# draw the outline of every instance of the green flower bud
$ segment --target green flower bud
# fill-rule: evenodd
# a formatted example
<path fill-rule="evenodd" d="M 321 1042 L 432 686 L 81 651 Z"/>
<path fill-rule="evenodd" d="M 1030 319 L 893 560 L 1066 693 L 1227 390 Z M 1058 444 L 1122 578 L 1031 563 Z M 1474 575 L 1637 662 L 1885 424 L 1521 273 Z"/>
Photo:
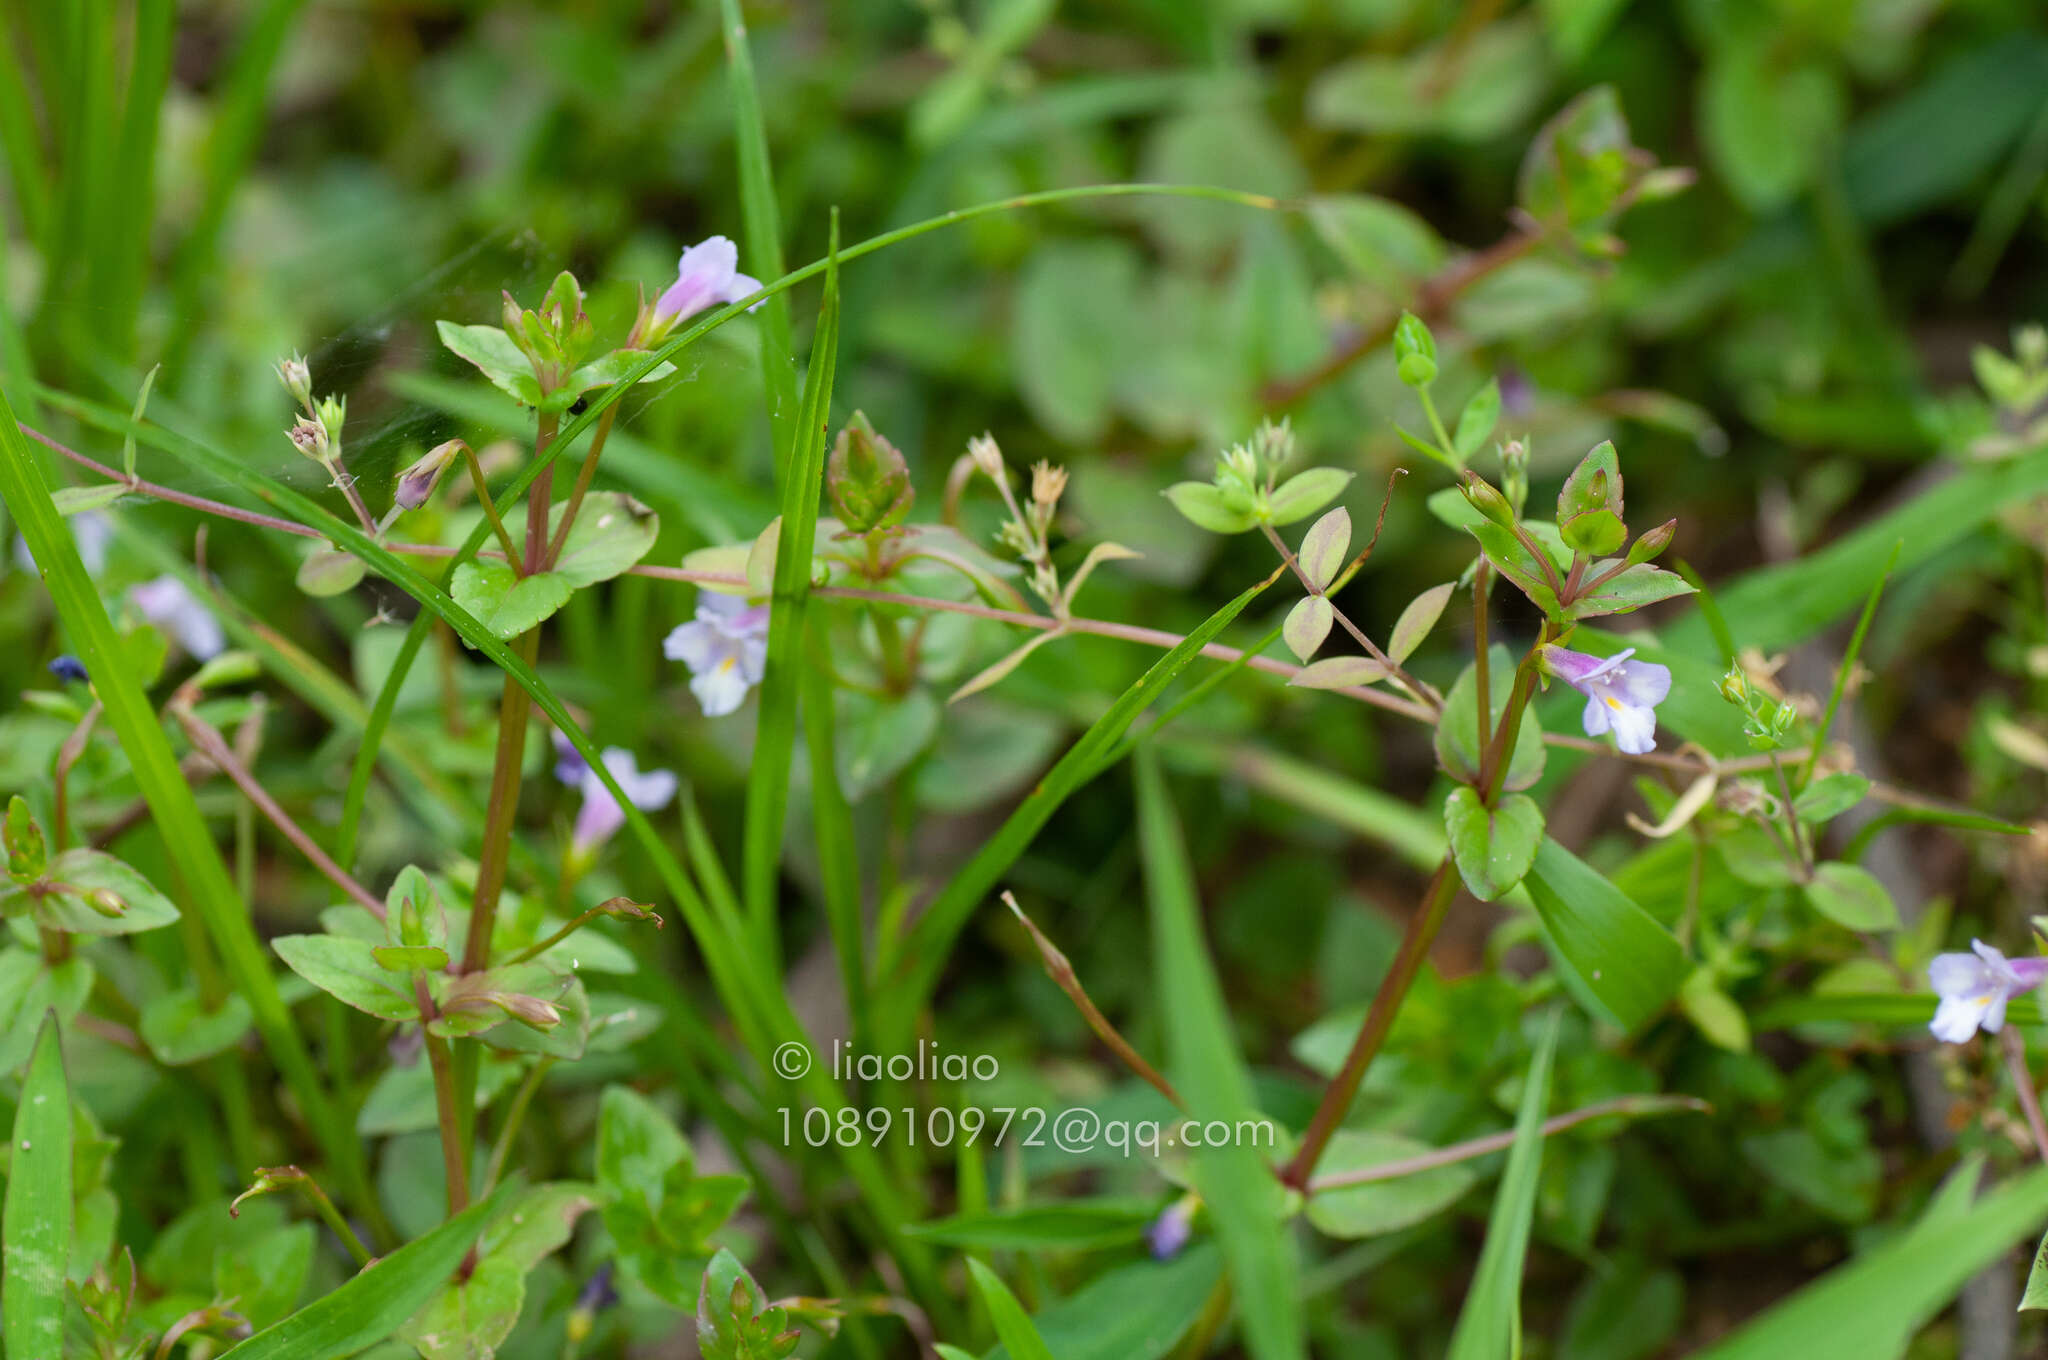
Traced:
<path fill-rule="evenodd" d="M 838 436 L 828 461 L 826 485 L 833 506 L 849 531 L 860 534 L 896 527 L 906 518 L 914 499 L 908 467 L 900 452 L 885 438 L 877 433 L 863 413 L 856 411 Z"/>

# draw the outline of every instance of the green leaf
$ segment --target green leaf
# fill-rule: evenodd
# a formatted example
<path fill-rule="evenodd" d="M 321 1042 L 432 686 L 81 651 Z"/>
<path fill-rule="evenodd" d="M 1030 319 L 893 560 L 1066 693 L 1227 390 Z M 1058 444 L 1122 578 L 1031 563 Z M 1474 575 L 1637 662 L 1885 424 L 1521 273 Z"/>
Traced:
<path fill-rule="evenodd" d="M 506 1204 L 479 1236 L 475 1264 L 465 1277 L 446 1285 L 400 1329 L 399 1338 L 415 1346 L 423 1360 L 466 1360 L 492 1356 L 517 1323 L 525 1298 L 525 1278 L 538 1263 L 568 1241 L 578 1217 L 593 1204 L 588 1186 L 565 1182 L 534 1186 Z"/>
<path fill-rule="evenodd" d="M 1074 1295 L 1042 1308 L 1033 1321 L 1043 1341 L 1060 1360 L 1162 1360 L 1191 1330 L 1217 1286 L 1222 1264 L 1214 1244 L 1201 1242 L 1167 1263 L 1144 1260 L 1101 1274 Z M 1009 1350 L 998 1345 L 987 1360 L 1008 1360 Z"/>
<path fill-rule="evenodd" d="M 361 560 L 348 552 L 321 547 L 315 549 L 304 558 L 296 574 L 295 583 L 301 591 L 316 598 L 330 597 L 343 594 L 352 589 L 365 577 L 366 570 Z"/>
<path fill-rule="evenodd" d="M 1531 16 L 1517 16 L 1456 39 L 1462 45 L 1453 57 L 1438 43 L 1397 54 L 1372 53 L 1330 66 L 1310 86 L 1307 103 L 1309 119 L 1320 125 L 1369 134 L 1437 134 L 1460 141 L 1482 141 L 1504 133 L 1536 108 L 1550 80 L 1550 70 L 1542 34 Z"/>
<path fill-rule="evenodd" d="M 1433 743 L 1440 764 L 1453 779 L 1466 784 L 1478 783 L 1483 755 L 1490 734 L 1497 729 L 1514 685 L 1515 663 L 1506 647 L 1495 643 L 1489 650 L 1489 714 L 1482 733 L 1477 706 L 1476 665 L 1468 665 L 1448 692 Z M 1523 714 L 1503 789 L 1515 792 L 1529 787 L 1541 776 L 1545 761 L 1542 731 L 1532 707 Z"/>
<path fill-rule="evenodd" d="M 1556 591 L 1544 571 L 1543 562 L 1513 530 L 1489 520 L 1477 519 L 1466 527 L 1478 541 L 1482 551 L 1495 570 L 1521 590 L 1547 617 L 1562 619 L 1562 607 Z"/>
<path fill-rule="evenodd" d="M 45 837 L 39 825 L 25 800 L 18 793 L 10 799 L 4 822 L 0 827 L 0 844 L 5 848 L 8 875 L 16 883 L 25 884 L 42 877 L 48 865 Z"/>
<path fill-rule="evenodd" d="M 1447 254 L 1443 241 L 1429 223 L 1409 209 L 1390 200 L 1362 194 L 1314 196 L 1308 200 L 1307 216 L 1323 241 L 1354 275 L 1382 293 L 1405 301 L 1418 284 L 1441 268 Z"/>
<path fill-rule="evenodd" d="M 342 1360 L 393 1334 L 440 1289 L 471 1249 L 483 1227 L 501 1211 L 521 1187 L 510 1182 L 428 1234 L 373 1262 L 337 1289 L 232 1349 L 235 1360 Z"/>
<path fill-rule="evenodd" d="M 1379 661 L 1363 656 L 1338 656 L 1310 663 L 1287 681 L 1290 686 L 1314 689 L 1339 689 L 1374 683 L 1387 677 L 1390 671 Z"/>
<path fill-rule="evenodd" d="M 168 1065 L 186 1065 L 224 1052 L 238 1045 L 253 1023 L 253 1014 L 245 998 L 237 993 L 228 993 L 216 1009 L 208 1011 L 194 985 L 154 997 L 142 1010 L 138 1031 L 156 1059 Z"/>
<path fill-rule="evenodd" d="M 3 1213 L 0 1217 L 0 1331 L 7 1356 L 57 1358 L 65 1354 L 66 1278 L 73 1228 L 73 1117 L 57 1023 L 52 1015 L 44 1017 L 14 1118 Z"/>
<path fill-rule="evenodd" d="M 1944 1309 L 1970 1277 L 2006 1257 L 2016 1242 L 2038 1231 L 2048 1215 L 2048 1168 L 2038 1168 L 2003 1182 L 1959 1213 L 1947 1204 L 1904 1233 L 1898 1233 L 1806 1286 L 1715 1344 L 1693 1354 L 1692 1360 L 1776 1360 L 1799 1355 L 1890 1356 L 1902 1354 L 1910 1338 Z"/>
<path fill-rule="evenodd" d="M 1701 137 L 1712 161 L 1734 196 L 1754 212 L 1765 212 L 1788 203 L 1809 182 L 1824 148 L 1833 146 L 1844 116 L 1846 96 L 1838 73 L 1818 62 L 1793 66 L 1778 59 L 1770 43 L 1750 39 L 1726 44 L 1709 64 L 1699 85 Z"/>
<path fill-rule="evenodd" d="M 1646 606 L 1693 592 L 1693 587 L 1676 574 L 1646 563 L 1628 567 L 1574 601 L 1567 612 L 1569 618 L 1577 620 L 1613 614 L 1629 613 Z"/>
<path fill-rule="evenodd" d="M 1423 591 L 1405 607 L 1391 631 L 1386 649 L 1390 658 L 1397 663 L 1405 662 L 1426 638 L 1441 617 L 1456 588 L 1456 582 L 1447 582 Z"/>
<path fill-rule="evenodd" d="M 1462 459 L 1469 460 L 1478 451 L 1497 424 L 1501 406 L 1501 396 L 1497 379 L 1490 379 L 1465 404 L 1458 419 L 1453 436 L 1453 447 Z"/>
<path fill-rule="evenodd" d="M 1299 660 L 1309 662 L 1327 638 L 1333 624 L 1334 608 L 1325 596 L 1308 596 L 1297 602 L 1286 617 L 1283 626 L 1283 639 Z M 1386 672 L 1384 667 L 1378 667 L 1379 675 L 1373 678 L 1383 678 Z M 1315 682 L 1309 681 L 1309 687 L 1318 687 Z"/>
<path fill-rule="evenodd" d="M 319 989 L 357 1009 L 386 1020 L 418 1020 L 420 1012 L 408 980 L 381 967 L 374 956 L 375 947 L 366 941 L 322 934 L 282 936 L 272 940 L 272 947 L 293 971 Z"/>
<path fill-rule="evenodd" d="M 473 560 L 454 569 L 449 590 L 455 602 L 477 618 L 500 640 L 509 640 L 523 635 L 558 611 L 574 593 L 568 579 L 551 571 L 520 578 L 508 562 L 494 558 Z"/>
<path fill-rule="evenodd" d="M 1135 248 L 1119 240 L 1100 238 L 1092 240 L 1053 240 L 1039 247 L 1024 264 L 1015 285 L 1010 348 L 1018 390 L 1035 419 L 1055 438 L 1073 444 L 1086 444 L 1106 432 L 1114 412 L 1117 376 L 1128 369 L 1134 318 L 1142 314 L 1138 297 L 1140 262 Z"/>
<path fill-rule="evenodd" d="M 1548 1016 L 1524 1081 L 1515 1134 L 1490 1216 L 1485 1244 L 1452 1338 L 1447 1360 L 1509 1360 L 1521 1354 L 1521 1284 L 1538 1190 L 1544 1140 L 1543 1127 L 1549 1103 L 1551 1069 L 1560 1031 L 1561 1013 L 1554 1011 Z"/>
<path fill-rule="evenodd" d="M 527 407 L 539 407 L 543 398 L 529 358 L 502 328 L 485 325 L 459 325 L 442 319 L 436 323 L 441 342 L 453 353 L 477 367 L 497 388 Z"/>
<path fill-rule="evenodd" d="M 1525 794 L 1505 794 L 1498 807 L 1488 810 L 1473 787 L 1460 785 L 1445 799 L 1444 814 L 1447 837 L 1459 871 L 1472 895 L 1483 901 L 1495 901 L 1520 882 L 1529 869 L 1544 834 L 1544 817 L 1538 805 Z"/>
<path fill-rule="evenodd" d="M 697 1295 L 697 1337 L 701 1360 L 781 1360 L 793 1351 L 800 1337 L 797 1329 L 790 1327 L 786 1308 L 765 1306 L 765 1294 L 730 1250 L 719 1249 L 705 1269 Z"/>
<path fill-rule="evenodd" d="M 1536 906 L 1547 939 L 1568 983 L 1594 1013 L 1632 1033 L 1669 1003 L 1689 971 L 1685 953 L 1669 932 L 1610 881 L 1546 836 L 1524 881 Z"/>
<path fill-rule="evenodd" d="M 790 771 L 796 739 L 797 709 L 812 569 L 811 554 L 824 478 L 826 429 L 837 358 L 841 300 L 837 259 L 837 216 L 833 216 L 825 282 L 783 491 L 779 542 L 790 549 L 776 553 L 766 658 L 745 805 L 742 854 L 742 883 L 748 945 L 771 969 L 781 954 L 777 918 L 777 884 L 784 838 Z"/>
<path fill-rule="evenodd" d="M 1522 162 L 1517 181 L 1517 203 L 1532 220 L 1566 234 L 1602 229 L 1621 205 L 1624 194 L 1638 178 L 1649 158 L 1633 148 L 1629 128 L 1614 87 L 1602 84 L 1572 99 L 1539 130 Z M 1577 40 L 1561 38 L 1563 29 L 1581 33 L 1588 27 L 1584 14 L 1605 11 L 1591 23 L 1604 26 L 1619 0 L 1547 0 L 1542 6 L 1548 30 L 1561 47 Z M 1575 12 L 1580 18 L 1563 18 L 1567 11 Z"/>
<path fill-rule="evenodd" d="M 1595 557 L 1614 552 L 1625 538 L 1622 478 L 1616 452 L 1611 441 L 1604 441 L 1591 449 L 1568 477 L 1558 497 L 1556 519 L 1566 544 Z"/>
<path fill-rule="evenodd" d="M 1140 1240 L 1159 1209 L 1154 1196 L 1069 1201 L 960 1214 L 911 1226 L 910 1234 L 950 1247 L 976 1251 L 1013 1250 L 1019 1251 L 1092 1250 L 1124 1245 Z"/>
<path fill-rule="evenodd" d="M 997 1275 L 979 1260 L 969 1257 L 967 1263 L 972 1278 L 1000 1341 L 1013 1360 L 1054 1360 L 1054 1355 L 1012 1293 Z"/>
<path fill-rule="evenodd" d="M 1712 971 L 1700 966 L 1689 975 L 1678 993 L 1679 1006 L 1705 1037 L 1718 1046 L 1732 1052 L 1745 1053 L 1750 1049 L 1751 1039 L 1747 1019 L 1740 1007 L 1719 985 Z"/>
<path fill-rule="evenodd" d="M 577 368 L 569 377 L 562 391 L 552 395 L 550 404 L 559 404 L 560 409 L 567 410 L 582 395 L 591 390 L 620 383 L 632 376 L 648 356 L 646 351 L 620 348 Z M 637 382 L 650 382 L 669 376 L 676 371 L 673 365 L 664 361 L 637 378 Z"/>
<path fill-rule="evenodd" d="M 1794 811 L 1803 821 L 1825 823 L 1861 802 L 1871 789 L 1873 783 L 1867 778 L 1853 773 L 1839 772 L 1816 779 L 1796 796 L 1793 803 Z"/>
<path fill-rule="evenodd" d="M 60 854 L 49 866 L 48 878 L 59 890 L 37 900 L 33 913 L 37 924 L 46 928 L 90 935 L 132 934 L 171 924 L 179 918 L 177 908 L 136 870 L 111 855 L 80 847 Z"/>
<path fill-rule="evenodd" d="M 1352 523 L 1347 509 L 1339 507 L 1320 517 L 1304 536 L 1296 557 L 1302 570 L 1318 591 L 1327 589 L 1343 566 L 1347 555 L 1352 533 Z"/>
<path fill-rule="evenodd" d="M 1180 513 L 1199 528 L 1221 534 L 1241 533 L 1256 526 L 1258 517 L 1248 508 L 1236 508 L 1220 489 L 1209 483 L 1188 481 L 1174 484 L 1163 493 Z"/>
<path fill-rule="evenodd" d="M 95 972 L 89 960 L 76 953 L 52 968 L 37 951 L 14 948 L 0 950 L 0 1074 L 12 1073 L 30 1059 L 46 1012 L 54 1011 L 61 1023 L 67 1023 L 81 1010 L 94 985 Z"/>
<path fill-rule="evenodd" d="M 561 576 L 572 588 L 581 588 L 617 577 L 642 560 L 654 546 L 659 532 L 659 518 L 645 505 L 622 492 L 590 492 L 549 574 Z M 555 509 L 549 533 L 555 532 L 567 507 L 566 501 Z"/>
<path fill-rule="evenodd" d="M 1170 1071 L 1192 1118 L 1227 1121 L 1239 1127 L 1256 1115 L 1251 1083 L 1211 959 L 1201 933 L 1201 912 L 1181 830 L 1153 752 L 1143 745 L 1135 753 L 1140 844 L 1150 910 L 1157 996 L 1161 998 Z M 1234 1288 L 1247 1347 L 1255 1360 L 1286 1360 L 1307 1356 L 1294 1247 L 1282 1221 L 1279 1188 L 1265 1152 L 1248 1140 L 1193 1151 L 1192 1177 L 1213 1217 Z"/>
<path fill-rule="evenodd" d="M 1342 469 L 1321 467 L 1308 469 L 1284 481 L 1269 494 L 1268 511 L 1270 523 L 1280 527 L 1296 522 L 1317 512 L 1341 494 L 1354 474 Z"/>
<path fill-rule="evenodd" d="M 1829 862 L 1817 866 L 1812 879 L 1801 885 L 1802 895 L 1816 911 L 1848 929 L 1861 932 L 1896 929 L 1899 924 L 1897 909 L 1885 887 L 1873 874 L 1859 866 L 1840 862 Z"/>
<path fill-rule="evenodd" d="M 1416 1173 L 1313 1193 L 1306 1206 L 1307 1219 L 1320 1231 L 1337 1238 L 1364 1238 L 1392 1233 L 1424 1221 L 1453 1205 L 1478 1178 L 1470 1162 L 1455 1162 Z M 1435 1150 L 1429 1145 L 1404 1136 L 1373 1130 L 1341 1129 L 1334 1134 L 1317 1166 L 1317 1180 L 1424 1155 Z"/>

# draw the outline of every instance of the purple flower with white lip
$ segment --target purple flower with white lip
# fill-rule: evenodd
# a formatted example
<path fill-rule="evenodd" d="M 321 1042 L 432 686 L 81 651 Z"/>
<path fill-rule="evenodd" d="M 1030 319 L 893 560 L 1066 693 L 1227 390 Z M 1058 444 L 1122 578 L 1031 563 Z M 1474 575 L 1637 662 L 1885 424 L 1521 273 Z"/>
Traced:
<path fill-rule="evenodd" d="M 1929 1028 L 1936 1037 L 1950 1043 L 1964 1043 L 1981 1028 L 1987 1033 L 1998 1033 L 2004 1023 L 2007 1004 L 2012 996 L 2037 988 L 2048 976 L 2048 957 L 2008 959 L 1999 950 L 1973 939 L 1973 953 L 1943 953 L 1932 960 L 1927 973 L 1940 1002 Z"/>
<path fill-rule="evenodd" d="M 583 800 L 572 835 L 572 848 L 576 858 L 587 859 L 626 823 L 624 812 L 602 780 L 558 729 L 552 736 L 558 760 L 554 771 L 558 780 L 579 790 Z M 601 752 L 603 764 L 635 807 L 648 813 L 665 807 L 678 791 L 677 775 L 667 770 L 640 771 L 633 753 L 613 746 Z"/>
<path fill-rule="evenodd" d="M 1589 737 L 1613 731 L 1620 751 L 1638 756 L 1655 750 L 1655 706 L 1666 698 L 1671 688 L 1670 668 L 1654 662 L 1631 662 L 1635 649 L 1626 649 L 1611 657 L 1602 658 L 1547 644 L 1542 650 L 1543 669 L 1588 696 L 1582 719 L 1583 729 Z"/>
<path fill-rule="evenodd" d="M 684 250 L 680 258 L 677 278 L 658 298 L 653 309 L 653 323 L 663 331 L 712 306 L 739 301 L 762 288 L 758 280 L 737 271 L 738 253 L 735 243 L 725 236 L 714 236 Z"/>
<path fill-rule="evenodd" d="M 211 659 L 225 649 L 226 641 L 222 626 L 212 611 L 175 576 L 165 575 L 130 588 L 127 599 L 149 623 L 172 637 L 189 656 L 202 662 Z"/>
<path fill-rule="evenodd" d="M 671 660 L 683 662 L 692 673 L 691 688 L 707 717 L 725 716 L 736 710 L 763 676 L 768 646 L 769 605 L 750 606 L 743 598 L 706 590 L 700 592 L 695 619 L 673 629 L 664 641 L 664 654 Z"/>

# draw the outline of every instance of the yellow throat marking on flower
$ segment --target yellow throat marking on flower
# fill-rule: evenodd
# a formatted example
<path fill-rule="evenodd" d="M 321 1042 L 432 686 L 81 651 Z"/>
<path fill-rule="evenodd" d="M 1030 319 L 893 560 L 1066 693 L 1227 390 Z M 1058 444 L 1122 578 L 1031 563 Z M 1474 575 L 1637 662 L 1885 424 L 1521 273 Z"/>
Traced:
<path fill-rule="evenodd" d="M 1604 697 L 1604 702 L 1612 709 L 1618 711 L 1623 708 L 1622 702 L 1616 697 L 1610 695 Z"/>

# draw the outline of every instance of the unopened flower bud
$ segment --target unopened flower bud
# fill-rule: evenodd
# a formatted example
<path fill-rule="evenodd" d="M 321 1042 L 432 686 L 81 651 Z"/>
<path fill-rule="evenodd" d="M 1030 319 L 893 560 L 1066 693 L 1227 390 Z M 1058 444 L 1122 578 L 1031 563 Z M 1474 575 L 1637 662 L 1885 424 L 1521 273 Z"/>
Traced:
<path fill-rule="evenodd" d="M 907 515 L 913 500 L 908 467 L 901 454 L 857 410 L 839 434 L 828 461 L 826 480 L 828 494 L 843 523 L 851 533 L 866 533 L 898 525 Z"/>
<path fill-rule="evenodd" d="M 509 290 L 502 290 L 502 322 L 503 328 L 516 344 L 524 349 L 526 344 L 524 332 L 524 311 Z"/>
<path fill-rule="evenodd" d="M 315 406 L 316 416 L 331 445 L 339 446 L 345 418 L 346 398 L 330 395 L 319 399 Z"/>
<path fill-rule="evenodd" d="M 1461 485 L 1461 490 L 1470 504 L 1486 518 L 1504 527 L 1513 528 L 1516 522 L 1514 509 L 1505 496 L 1479 475 L 1468 470 Z"/>
<path fill-rule="evenodd" d="M 551 1003 L 529 995 L 517 993 L 492 993 L 489 998 L 513 1018 L 523 1024 L 536 1029 L 549 1029 L 559 1024 L 562 1018 L 559 1009 Z"/>
<path fill-rule="evenodd" d="M 979 469 L 993 479 L 1000 481 L 1006 476 L 1003 457 L 999 447 L 991 434 L 986 434 L 970 439 L 968 449 L 970 455 Z"/>
<path fill-rule="evenodd" d="M 1529 485 L 1529 452 L 1525 442 L 1520 438 L 1510 440 L 1500 448 L 1503 478 L 1502 491 L 1518 516 L 1526 504 Z"/>
<path fill-rule="evenodd" d="M 1269 420 L 1262 422 L 1250 441 L 1250 451 L 1260 469 L 1268 473 L 1280 471 L 1293 461 L 1296 449 L 1296 440 L 1289 420 L 1283 417 L 1277 424 Z"/>
<path fill-rule="evenodd" d="M 1676 520 L 1672 519 L 1640 535 L 1631 546 L 1627 555 L 1627 562 L 1632 565 L 1650 561 L 1662 553 L 1672 540 L 1675 533 Z"/>
<path fill-rule="evenodd" d="M 468 446 L 460 438 L 443 442 L 407 468 L 400 476 L 394 494 L 394 504 L 403 512 L 419 508 L 430 498 L 443 472 Z"/>
<path fill-rule="evenodd" d="M 280 380 L 288 392 L 302 405 L 309 405 L 311 401 L 311 378 L 309 366 L 303 357 L 295 353 L 288 358 L 278 362 L 277 369 Z"/>
<path fill-rule="evenodd" d="M 127 912 L 127 902 L 109 888 L 99 888 L 83 894 L 84 899 L 88 906 L 101 915 L 114 919 L 122 918 Z"/>
<path fill-rule="evenodd" d="M 1726 700 L 1746 709 L 1750 703 L 1751 693 L 1750 683 L 1746 675 L 1740 668 L 1731 667 L 1719 683 L 1720 692 Z"/>

